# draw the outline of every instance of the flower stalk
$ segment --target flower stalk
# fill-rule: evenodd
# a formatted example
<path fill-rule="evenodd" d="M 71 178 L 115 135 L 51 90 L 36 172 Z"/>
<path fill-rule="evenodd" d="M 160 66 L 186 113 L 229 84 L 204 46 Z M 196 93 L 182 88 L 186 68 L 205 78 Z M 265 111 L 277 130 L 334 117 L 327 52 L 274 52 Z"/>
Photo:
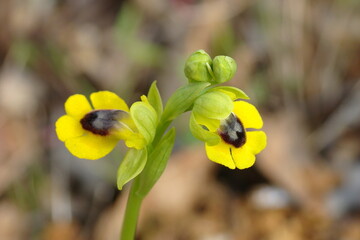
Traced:
<path fill-rule="evenodd" d="M 131 240 L 135 239 L 136 228 L 137 224 L 142 201 L 143 201 L 143 197 L 136 193 L 138 189 L 136 188 L 137 184 L 138 178 L 135 178 L 130 189 L 130 190 L 127 202 L 126 207 L 123 223 L 123 225 L 121 229 L 120 240 Z"/>

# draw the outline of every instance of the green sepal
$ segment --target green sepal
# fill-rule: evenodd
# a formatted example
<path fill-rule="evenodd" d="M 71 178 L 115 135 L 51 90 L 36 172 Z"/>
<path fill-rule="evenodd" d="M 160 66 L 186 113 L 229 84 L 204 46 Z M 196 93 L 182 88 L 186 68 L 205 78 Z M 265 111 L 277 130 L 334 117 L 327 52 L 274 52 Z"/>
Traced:
<path fill-rule="evenodd" d="M 117 172 L 117 186 L 119 190 L 122 190 L 123 186 L 128 182 L 140 174 L 143 170 L 146 164 L 147 160 L 147 152 L 146 148 L 144 148 L 139 150 L 135 149 L 131 148 L 133 149 L 129 149 L 124 158 L 120 164 L 120 165 Z"/>
<path fill-rule="evenodd" d="M 142 101 L 134 102 L 130 108 L 130 114 L 139 132 L 144 138 L 147 144 L 151 143 L 155 135 L 158 121 L 158 117 L 157 113 L 154 108 L 150 104 L 145 96 L 142 96 Z"/>
<path fill-rule="evenodd" d="M 237 65 L 234 59 L 230 57 L 226 56 L 216 56 L 213 60 L 212 71 L 213 69 L 214 80 L 213 80 L 215 84 L 222 83 L 228 81 L 233 77 L 236 72 L 237 68 Z"/>
<path fill-rule="evenodd" d="M 205 118 L 218 119 L 224 119 L 230 115 L 230 114 L 233 110 L 233 102 L 231 98 L 226 94 L 218 91 L 213 91 L 204 94 L 198 98 L 195 102 L 192 110 L 195 115 L 199 115 L 205 117 Z"/>
<path fill-rule="evenodd" d="M 227 86 L 217 86 L 219 87 L 214 87 L 208 90 L 208 92 L 221 92 L 227 94 L 232 100 L 241 99 L 250 99 L 245 92 L 244 92 L 240 89 L 235 87 Z"/>
<path fill-rule="evenodd" d="M 169 99 L 165 107 L 162 118 L 163 121 L 170 121 L 174 119 L 181 114 L 189 110 L 192 106 L 194 102 L 203 92 L 204 88 L 205 88 L 210 85 L 210 83 L 204 82 L 200 82 L 196 83 L 191 83 L 176 90 L 172 96 Z"/>
<path fill-rule="evenodd" d="M 174 145 L 175 137 L 175 129 L 173 128 L 167 132 L 156 146 L 148 157 L 148 160 L 144 169 L 144 170 L 139 177 L 138 185 L 135 187 L 138 189 L 137 193 L 141 196 L 146 196 L 158 180 L 164 171 L 171 153 Z"/>
<path fill-rule="evenodd" d="M 188 78 L 189 82 L 209 82 L 211 81 L 213 77 L 212 76 L 208 70 L 208 66 L 212 66 L 212 60 L 210 56 L 203 50 L 199 50 L 190 55 L 189 57 L 186 61 L 185 63 L 184 72 L 186 77 Z"/>
<path fill-rule="evenodd" d="M 211 146 L 216 145 L 220 142 L 220 138 L 217 134 L 204 129 L 204 127 L 198 123 L 197 122 L 194 115 L 192 113 L 191 115 L 189 125 L 190 130 L 194 137 L 195 137 L 198 139 L 207 143 Z"/>
<path fill-rule="evenodd" d="M 148 100 L 149 102 L 155 110 L 159 116 L 162 114 L 163 108 L 162 100 L 158 89 L 156 85 L 156 81 L 154 81 L 151 85 L 148 94 Z"/>

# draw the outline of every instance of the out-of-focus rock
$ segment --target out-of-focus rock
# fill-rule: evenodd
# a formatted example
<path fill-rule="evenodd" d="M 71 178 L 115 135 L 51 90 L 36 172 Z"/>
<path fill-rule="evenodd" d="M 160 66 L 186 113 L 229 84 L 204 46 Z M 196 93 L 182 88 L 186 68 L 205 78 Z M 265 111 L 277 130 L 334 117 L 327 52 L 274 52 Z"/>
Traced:
<path fill-rule="evenodd" d="M 12 203 L 8 202 L 1 202 L 0 205 L 0 239 L 9 240 L 23 240 L 27 234 L 28 230 L 28 218 L 25 212 L 22 211 Z"/>
<path fill-rule="evenodd" d="M 12 67 L 8 67 L 3 69 L 0 73 L 0 112 L 2 108 L 2 110 L 16 117 L 20 117 L 29 116 L 35 113 L 41 103 L 42 98 L 44 93 L 44 87 L 30 73 L 23 70 L 19 68 Z"/>

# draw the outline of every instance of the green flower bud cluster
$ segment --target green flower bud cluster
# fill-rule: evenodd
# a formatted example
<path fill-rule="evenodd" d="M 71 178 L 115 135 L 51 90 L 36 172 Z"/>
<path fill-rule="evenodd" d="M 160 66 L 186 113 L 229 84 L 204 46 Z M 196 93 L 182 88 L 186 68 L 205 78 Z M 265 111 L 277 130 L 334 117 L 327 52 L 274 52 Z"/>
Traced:
<path fill-rule="evenodd" d="M 185 75 L 188 79 L 190 83 L 195 82 L 208 82 L 212 84 L 217 84 L 226 82 L 230 80 L 234 75 L 237 69 L 236 61 L 232 58 L 227 56 L 217 56 L 213 59 L 203 50 L 198 50 L 191 55 L 186 61 L 184 69 Z"/>

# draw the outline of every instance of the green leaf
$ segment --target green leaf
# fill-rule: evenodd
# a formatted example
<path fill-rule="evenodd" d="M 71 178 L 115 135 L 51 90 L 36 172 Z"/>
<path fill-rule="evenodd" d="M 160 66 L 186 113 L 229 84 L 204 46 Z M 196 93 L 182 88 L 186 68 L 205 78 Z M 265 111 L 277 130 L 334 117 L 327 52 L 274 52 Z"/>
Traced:
<path fill-rule="evenodd" d="M 155 110 L 159 116 L 162 114 L 163 108 L 162 100 L 158 89 L 156 85 L 156 81 L 154 81 L 151 85 L 151 86 L 148 93 L 148 100 L 149 102 Z"/>
<path fill-rule="evenodd" d="M 212 88 L 207 92 L 214 92 L 219 91 L 224 93 L 231 97 L 232 100 L 241 99 L 250 99 L 245 92 L 244 92 L 240 89 L 235 87 L 227 86 L 219 86 L 217 87 Z"/>
<path fill-rule="evenodd" d="M 189 124 L 190 130 L 194 137 L 195 137 L 198 139 L 207 143 L 211 146 L 216 145 L 219 143 L 220 139 L 219 135 L 216 134 L 205 129 L 199 124 L 196 122 L 195 117 L 192 113 L 191 115 Z"/>
<path fill-rule="evenodd" d="M 138 150 L 136 149 L 131 149 L 127 152 L 118 169 L 117 174 L 117 185 L 119 190 L 122 190 L 123 186 L 128 182 L 134 178 L 141 173 L 145 166 L 147 161 L 147 152 L 146 148 Z"/>
<path fill-rule="evenodd" d="M 147 143 L 147 144 L 151 143 L 155 135 L 158 119 L 157 113 L 156 112 L 154 108 L 147 102 L 146 97 L 142 96 L 143 101 L 135 102 L 130 108 L 130 113 L 133 120 L 139 132 L 144 138 Z"/>
<path fill-rule="evenodd" d="M 147 194 L 152 188 L 158 180 L 164 171 L 171 153 L 174 145 L 175 137 L 175 129 L 173 128 L 166 133 L 159 143 L 154 149 L 149 156 L 147 161 L 146 166 L 139 178 L 137 189 L 139 190 L 136 192 L 142 196 L 146 196 Z"/>
<path fill-rule="evenodd" d="M 197 83 L 191 83 L 187 85 L 176 90 L 172 96 L 171 96 L 166 105 L 164 110 L 163 117 L 162 117 L 164 121 L 170 121 L 174 119 L 181 114 L 190 109 L 194 102 L 203 92 L 204 88 L 205 88 L 210 85 L 210 83 L 204 82 L 201 82 Z"/>

